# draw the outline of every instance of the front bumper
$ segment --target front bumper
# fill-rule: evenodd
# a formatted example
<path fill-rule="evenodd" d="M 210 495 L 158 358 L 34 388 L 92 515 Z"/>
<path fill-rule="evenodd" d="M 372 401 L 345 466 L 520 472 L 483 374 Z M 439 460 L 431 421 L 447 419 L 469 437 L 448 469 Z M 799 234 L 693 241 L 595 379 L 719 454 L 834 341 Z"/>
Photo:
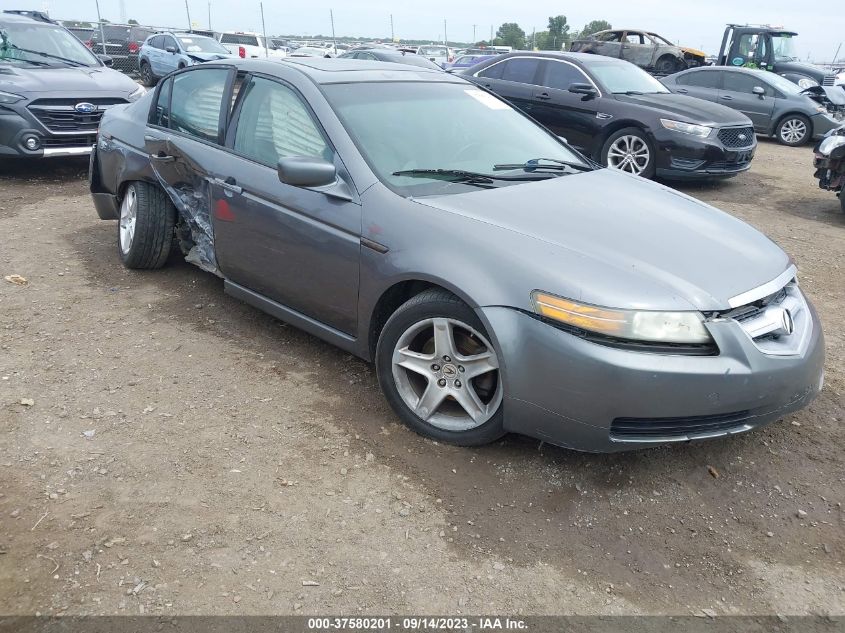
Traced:
<path fill-rule="evenodd" d="M 656 146 L 656 175 L 661 178 L 672 179 L 707 179 L 732 177 L 749 169 L 757 147 L 756 138 L 751 145 L 740 148 L 729 148 L 724 146 L 715 133 L 705 139 L 696 138 L 661 128 L 654 131 Z"/>
<path fill-rule="evenodd" d="M 53 157 L 86 156 L 91 153 L 91 148 L 95 141 L 95 134 L 82 132 L 78 134 L 52 134 L 23 106 L 0 106 L 0 157 L 48 158 Z M 32 151 L 26 147 L 25 140 L 34 136 L 38 141 L 38 148 Z"/>
<path fill-rule="evenodd" d="M 689 356 L 646 353 L 603 346 L 574 336 L 517 310 L 501 307 L 481 308 L 482 316 L 497 339 L 505 391 L 504 414 L 506 430 L 545 440 L 553 444 L 589 452 L 613 452 L 677 442 L 711 438 L 743 432 L 774 421 L 807 405 L 821 389 L 823 378 L 824 344 L 822 330 L 814 309 L 810 306 L 812 331 L 804 351 L 794 356 L 771 356 L 763 354 L 735 321 L 725 320 L 708 324 L 720 352 L 718 356 Z M 652 434 L 616 436 L 620 428 L 635 426 L 648 429 L 651 422 L 658 429 L 678 424 L 689 432 L 663 436 Z"/>
<path fill-rule="evenodd" d="M 820 113 L 813 116 L 811 119 L 813 134 L 813 140 L 824 137 L 828 133 L 833 130 L 843 126 L 845 123 L 843 120 L 838 120 L 827 114 Z"/>

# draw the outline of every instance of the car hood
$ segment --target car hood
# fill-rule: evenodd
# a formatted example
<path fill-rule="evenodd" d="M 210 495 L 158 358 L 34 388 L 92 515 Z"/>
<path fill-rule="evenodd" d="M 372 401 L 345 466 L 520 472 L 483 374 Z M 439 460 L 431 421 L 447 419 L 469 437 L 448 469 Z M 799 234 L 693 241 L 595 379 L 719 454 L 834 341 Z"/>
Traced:
<path fill-rule="evenodd" d="M 792 61 L 780 61 L 776 63 L 778 73 L 793 72 L 803 74 L 820 82 L 827 73 L 823 68 L 809 63 L 794 60 Z"/>
<path fill-rule="evenodd" d="M 682 52 L 692 54 L 690 55 L 699 56 L 703 58 L 706 57 L 706 53 L 697 49 L 682 46 L 679 47 Z"/>
<path fill-rule="evenodd" d="M 456 195 L 418 198 L 416 202 L 486 225 L 475 230 L 467 226 L 466 236 L 496 227 L 484 242 L 495 244 L 503 263 L 509 252 L 520 257 L 509 270 L 528 266 L 527 276 L 532 287 L 560 294 L 579 301 L 616 308 L 715 311 L 729 308 L 729 299 L 771 281 L 789 267 L 789 257 L 765 235 L 732 216 L 664 186 L 605 168 L 588 173 L 564 176 L 544 181 Z"/>
<path fill-rule="evenodd" d="M 660 93 L 656 94 L 630 95 L 619 94 L 615 95 L 616 100 L 660 111 L 675 120 L 711 126 L 742 125 L 751 125 L 750 119 L 745 115 L 731 108 L 693 97 L 671 93 Z"/>
<path fill-rule="evenodd" d="M 24 96 L 28 94 L 49 93 L 58 96 L 68 94 L 81 97 L 99 95 L 118 95 L 125 97 L 140 87 L 137 83 L 122 73 L 106 67 L 72 68 L 19 68 L 3 63 L 0 67 L 0 91 L 12 92 Z"/>

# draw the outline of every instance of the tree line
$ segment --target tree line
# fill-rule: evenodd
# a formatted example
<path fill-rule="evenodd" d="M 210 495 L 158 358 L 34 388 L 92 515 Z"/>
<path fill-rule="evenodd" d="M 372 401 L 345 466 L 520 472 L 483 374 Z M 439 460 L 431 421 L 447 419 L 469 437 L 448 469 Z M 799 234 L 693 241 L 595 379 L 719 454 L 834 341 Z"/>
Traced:
<path fill-rule="evenodd" d="M 594 20 L 589 22 L 580 30 L 573 31 L 565 15 L 549 16 L 548 24 L 546 30 L 528 34 L 516 23 L 505 23 L 500 26 L 492 43 L 495 46 L 509 46 L 515 49 L 561 50 L 566 49 L 573 40 L 584 38 L 597 32 L 613 28 L 607 20 Z M 478 45 L 491 45 L 488 41 L 477 42 Z"/>

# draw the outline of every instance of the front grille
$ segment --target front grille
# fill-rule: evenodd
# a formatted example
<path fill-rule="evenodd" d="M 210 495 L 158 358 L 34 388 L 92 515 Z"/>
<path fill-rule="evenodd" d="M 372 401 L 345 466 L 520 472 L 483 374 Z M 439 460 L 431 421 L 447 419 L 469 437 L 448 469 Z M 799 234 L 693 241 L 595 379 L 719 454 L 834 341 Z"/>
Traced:
<path fill-rule="evenodd" d="M 101 118 L 105 110 L 114 105 L 128 103 L 122 99 L 87 99 L 82 98 L 78 99 L 38 99 L 28 106 L 31 113 L 51 132 L 62 133 L 87 132 L 96 133 Z M 80 103 L 89 103 L 96 106 L 96 110 L 90 113 L 80 113 L 75 110 L 75 106 Z"/>
<path fill-rule="evenodd" d="M 752 418 L 751 412 L 747 410 L 731 413 L 702 416 L 662 418 L 615 418 L 611 425 L 610 434 L 612 438 L 627 440 L 637 439 L 648 440 L 654 440 L 666 438 L 683 439 L 722 433 L 738 432 L 749 429 L 748 421 Z"/>
<path fill-rule="evenodd" d="M 823 79 L 822 84 L 823 86 L 832 87 L 835 85 L 836 77 L 835 75 L 826 75 Z"/>
<path fill-rule="evenodd" d="M 93 146 L 96 142 L 96 135 L 71 135 L 55 137 L 49 137 L 42 139 L 42 146 L 47 148 L 88 147 Z"/>
<path fill-rule="evenodd" d="M 716 171 L 736 171 L 741 170 L 749 166 L 751 162 L 751 159 L 744 159 L 746 160 L 734 161 L 715 161 L 707 164 L 706 169 Z"/>
<path fill-rule="evenodd" d="M 737 127 L 735 128 L 724 128 L 719 130 L 718 134 L 718 138 L 726 148 L 741 148 L 750 147 L 754 144 L 755 134 L 753 127 Z"/>

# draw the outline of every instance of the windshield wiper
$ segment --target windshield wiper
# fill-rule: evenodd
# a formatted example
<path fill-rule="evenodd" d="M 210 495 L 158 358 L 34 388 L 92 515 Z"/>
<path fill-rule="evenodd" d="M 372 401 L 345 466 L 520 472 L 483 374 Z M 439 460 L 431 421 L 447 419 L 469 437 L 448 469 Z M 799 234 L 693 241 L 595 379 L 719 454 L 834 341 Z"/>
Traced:
<path fill-rule="evenodd" d="M 549 178 L 555 176 L 549 174 L 543 175 L 539 178 L 531 176 L 503 176 L 453 169 L 412 169 L 394 172 L 392 175 L 397 176 L 403 176 L 415 178 L 428 178 L 450 182 L 470 184 L 483 186 L 492 184 L 494 180 L 522 182 Z"/>
<path fill-rule="evenodd" d="M 612 93 L 614 94 L 622 94 L 630 96 L 633 95 L 641 95 L 645 94 L 644 92 L 640 91 L 633 90 L 630 90 L 626 91 L 622 91 Z"/>
<path fill-rule="evenodd" d="M 43 57 L 60 61 L 79 67 L 87 67 L 87 65 L 81 62 L 41 51 L 22 48 L 14 44 L 8 44 L 7 48 L 16 50 L 25 53 L 39 55 Z"/>
<path fill-rule="evenodd" d="M 569 168 L 579 171 L 592 171 L 593 167 L 573 162 L 549 158 L 536 158 L 521 164 L 498 164 L 494 165 L 494 170 L 497 171 L 523 169 L 530 172 L 539 169 L 562 170 Z M 545 161 L 553 164 L 543 164 L 539 161 Z"/>

